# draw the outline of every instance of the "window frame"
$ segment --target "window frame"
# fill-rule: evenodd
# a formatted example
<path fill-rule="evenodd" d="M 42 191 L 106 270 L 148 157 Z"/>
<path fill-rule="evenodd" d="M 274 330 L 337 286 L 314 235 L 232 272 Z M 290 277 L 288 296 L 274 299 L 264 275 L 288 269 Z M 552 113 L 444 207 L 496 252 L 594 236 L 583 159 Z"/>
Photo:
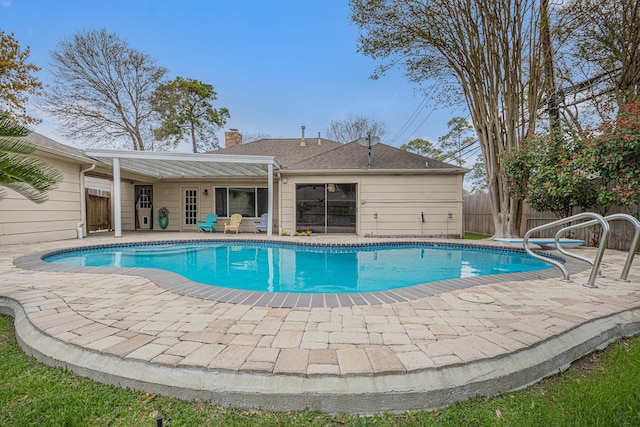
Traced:
<path fill-rule="evenodd" d="M 254 197 L 253 204 L 253 216 L 248 216 L 245 218 L 260 218 L 261 214 L 258 210 L 260 205 L 259 201 L 260 193 L 264 192 L 262 197 L 265 197 L 264 204 L 268 204 L 268 187 L 258 186 L 247 186 L 238 185 L 234 186 L 213 186 L 213 210 L 219 217 L 228 218 L 235 212 L 229 212 L 230 206 L 229 199 L 231 190 L 253 190 Z M 217 199 L 218 195 L 217 193 L 219 189 L 225 189 L 225 205 L 226 211 L 224 215 L 218 212 L 218 204 Z"/>

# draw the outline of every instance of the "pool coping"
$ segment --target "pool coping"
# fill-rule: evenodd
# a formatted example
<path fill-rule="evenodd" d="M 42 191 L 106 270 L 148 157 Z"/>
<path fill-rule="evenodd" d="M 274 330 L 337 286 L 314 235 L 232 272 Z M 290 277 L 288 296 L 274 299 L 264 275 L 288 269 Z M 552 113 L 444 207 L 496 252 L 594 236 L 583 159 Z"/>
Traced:
<path fill-rule="evenodd" d="M 141 246 L 157 246 L 169 244 L 245 243 L 256 243 L 289 246 L 331 247 L 416 246 L 447 248 L 464 247 L 485 250 L 526 254 L 525 250 L 520 248 L 460 242 L 456 243 L 431 240 L 416 241 L 397 239 L 387 242 L 355 243 L 327 243 L 287 242 L 259 239 L 236 239 L 210 238 L 208 239 L 194 239 L 146 241 L 119 243 L 108 243 L 34 252 L 14 259 L 14 264 L 19 268 L 37 271 L 100 274 L 113 274 L 143 277 L 150 280 L 163 289 L 177 294 L 216 302 L 275 308 L 337 308 L 403 302 L 482 285 L 514 281 L 538 280 L 561 277 L 561 272 L 555 267 L 535 271 L 497 274 L 444 280 L 374 292 L 332 293 L 323 293 L 268 292 L 237 289 L 199 283 L 173 272 L 150 268 L 94 267 L 74 266 L 46 262 L 42 258 L 80 250 L 87 250 L 110 247 Z M 548 251 L 534 251 L 538 254 L 563 261 L 570 274 L 584 271 L 590 267 L 587 263 L 570 258 L 561 257 Z"/>

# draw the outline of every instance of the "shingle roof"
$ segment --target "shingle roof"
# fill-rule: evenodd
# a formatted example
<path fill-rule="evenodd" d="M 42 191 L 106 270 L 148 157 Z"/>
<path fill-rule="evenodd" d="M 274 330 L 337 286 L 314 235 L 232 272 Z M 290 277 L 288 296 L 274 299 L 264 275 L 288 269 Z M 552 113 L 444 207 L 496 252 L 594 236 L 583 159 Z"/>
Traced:
<path fill-rule="evenodd" d="M 359 169 L 382 170 L 388 169 L 397 170 L 418 170 L 449 169 L 453 170 L 461 168 L 391 146 L 380 143 L 371 147 L 371 162 L 369 166 L 369 149 L 353 141 L 322 154 L 288 166 L 283 169 L 292 170 L 350 170 Z"/>
<path fill-rule="evenodd" d="M 209 152 L 211 154 L 254 155 L 266 155 L 276 157 L 283 167 L 303 161 L 339 147 L 343 144 L 323 138 L 320 139 L 321 144 L 318 144 L 318 138 L 311 138 L 305 139 L 305 145 L 301 146 L 301 138 L 288 138 L 286 139 L 263 139 L 217 150 Z"/>
<path fill-rule="evenodd" d="M 95 162 L 95 160 L 85 154 L 85 152 L 81 149 L 62 144 L 36 132 L 29 132 L 23 139 L 29 142 L 38 149 L 54 154 L 57 154 L 65 157 L 69 157 L 91 162 Z"/>
<path fill-rule="evenodd" d="M 263 139 L 210 152 L 214 154 L 257 155 L 270 155 L 275 157 L 280 161 L 283 171 L 290 170 L 355 170 L 359 169 L 384 170 L 432 170 L 436 169 L 447 170 L 463 170 L 455 166 L 381 143 L 373 146 L 371 150 L 371 164 L 369 168 L 369 153 L 368 148 L 360 145 L 355 141 L 345 144 L 330 140 L 322 139 L 321 144 L 317 144 L 317 138 L 305 139 L 305 146 L 301 146 L 299 137 L 289 139 Z"/>

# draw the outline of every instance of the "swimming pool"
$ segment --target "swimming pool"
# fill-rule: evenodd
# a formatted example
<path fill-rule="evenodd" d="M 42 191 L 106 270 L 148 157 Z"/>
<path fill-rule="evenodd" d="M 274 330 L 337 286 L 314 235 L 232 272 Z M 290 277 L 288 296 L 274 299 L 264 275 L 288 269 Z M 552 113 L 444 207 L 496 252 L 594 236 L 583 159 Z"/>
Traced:
<path fill-rule="evenodd" d="M 383 291 L 450 279 L 542 270 L 553 266 L 528 256 L 522 251 L 471 246 L 409 243 L 403 244 L 318 245 L 239 241 L 201 241 L 144 245 L 116 245 L 60 252 L 43 257 L 43 261 L 74 266 L 96 267 L 148 268 L 170 271 L 201 284 L 253 291 L 299 293 L 354 293 Z"/>

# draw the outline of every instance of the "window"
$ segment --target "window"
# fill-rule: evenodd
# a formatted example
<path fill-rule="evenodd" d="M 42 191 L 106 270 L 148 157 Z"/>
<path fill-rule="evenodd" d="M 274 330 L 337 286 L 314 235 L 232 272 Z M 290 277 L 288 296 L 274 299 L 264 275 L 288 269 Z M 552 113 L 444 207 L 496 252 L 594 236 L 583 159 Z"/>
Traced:
<path fill-rule="evenodd" d="M 221 217 L 229 217 L 233 214 L 239 213 L 244 217 L 259 217 L 268 210 L 268 189 L 257 187 L 215 187 L 215 213 Z"/>

